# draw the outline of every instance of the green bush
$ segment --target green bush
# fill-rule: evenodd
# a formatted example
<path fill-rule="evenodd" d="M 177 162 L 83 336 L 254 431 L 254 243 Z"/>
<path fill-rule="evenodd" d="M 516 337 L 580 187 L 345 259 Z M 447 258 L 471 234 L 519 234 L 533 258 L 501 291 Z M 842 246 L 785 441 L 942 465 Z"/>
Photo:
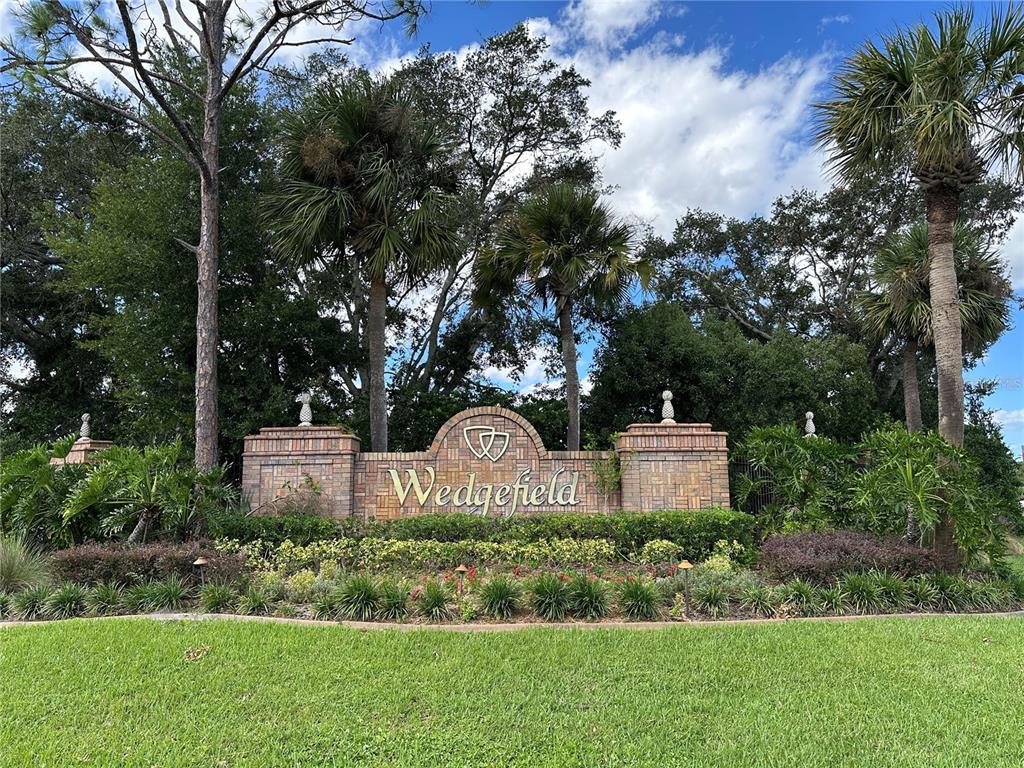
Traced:
<path fill-rule="evenodd" d="M 838 585 L 834 585 L 818 590 L 818 596 L 822 611 L 828 614 L 841 615 L 845 613 L 847 608 L 847 597 L 842 587 Z"/>
<path fill-rule="evenodd" d="M 380 605 L 380 592 L 374 579 L 367 574 L 357 574 L 348 578 L 336 589 L 335 604 L 340 615 L 346 619 L 364 621 L 372 620 Z"/>
<path fill-rule="evenodd" d="M 760 616 L 767 617 L 774 615 L 779 606 L 779 599 L 775 590 L 764 584 L 755 583 L 747 586 L 740 592 L 741 605 L 745 608 Z"/>
<path fill-rule="evenodd" d="M 311 605 L 312 616 L 317 619 L 322 620 L 326 620 L 334 618 L 338 615 L 339 609 L 336 590 L 332 589 L 324 591 L 317 592 Z"/>
<path fill-rule="evenodd" d="M 151 586 L 150 608 L 154 610 L 161 611 L 170 611 L 180 609 L 190 597 L 191 593 L 187 584 L 175 573 L 165 579 L 153 582 Z"/>
<path fill-rule="evenodd" d="M 910 603 L 908 589 L 905 581 L 897 575 L 881 572 L 874 572 L 870 575 L 874 578 L 882 608 L 889 611 L 898 612 L 905 610 Z"/>
<path fill-rule="evenodd" d="M 577 574 L 570 581 L 568 591 L 568 599 L 569 610 L 574 616 L 591 620 L 602 618 L 609 613 L 609 590 L 607 584 L 600 580 L 591 578 L 584 574 Z"/>
<path fill-rule="evenodd" d="M 204 612 L 211 613 L 221 613 L 227 611 L 235 601 L 236 597 L 234 591 L 229 584 L 218 582 L 210 582 L 205 584 L 200 588 L 199 595 L 200 604 Z"/>
<path fill-rule="evenodd" d="M 214 512 L 207 521 L 207 530 L 210 537 L 217 539 L 232 539 L 244 543 L 259 540 L 273 544 L 278 544 L 286 540 L 302 545 L 321 540 L 337 538 L 347 530 L 331 518 L 308 515 L 285 515 L 277 516 L 248 514 L 235 510 L 224 509 Z"/>
<path fill-rule="evenodd" d="M 262 590 L 254 585 L 249 584 L 240 596 L 238 603 L 238 612 L 243 615 L 256 615 L 260 616 L 267 615 L 271 612 L 273 600 Z"/>
<path fill-rule="evenodd" d="M 784 605 L 788 606 L 804 616 L 813 616 L 819 609 L 819 600 L 817 591 L 813 585 L 800 579 L 795 579 L 785 583 L 779 587 L 779 593 Z"/>
<path fill-rule="evenodd" d="M 512 517 L 485 517 L 463 513 L 426 514 L 372 524 L 369 534 L 370 538 L 400 540 L 427 540 L 452 543 L 470 541 L 511 542 L 539 542 L 549 540 L 567 540 L 600 539 L 609 541 L 620 555 L 641 552 L 646 544 L 656 541 L 671 542 L 679 547 L 682 555 L 693 560 L 701 560 L 710 555 L 717 540 L 737 541 L 747 547 L 752 546 L 755 522 L 749 515 L 731 510 L 712 508 L 697 510 L 666 510 L 641 513 L 619 512 L 610 514 L 550 513 Z"/>
<path fill-rule="evenodd" d="M 936 591 L 935 606 L 938 610 L 953 612 L 961 611 L 970 608 L 970 586 L 964 578 L 944 573 L 937 573 L 929 576 L 929 581 Z"/>
<path fill-rule="evenodd" d="M 884 608 L 884 600 L 880 590 L 878 582 L 874 574 L 870 573 L 849 573 L 841 580 L 841 587 L 847 597 L 847 601 L 853 610 L 859 613 L 878 613 Z"/>
<path fill-rule="evenodd" d="M 907 581 L 908 604 L 914 611 L 928 611 L 934 609 L 938 600 L 938 591 L 927 576 L 916 576 Z"/>
<path fill-rule="evenodd" d="M 531 606 L 536 614 L 543 619 L 549 621 L 560 621 L 564 619 L 569 606 L 569 588 L 559 575 L 551 573 L 543 573 L 534 578 L 530 591 Z"/>
<path fill-rule="evenodd" d="M 28 588 L 14 594 L 10 601 L 10 611 L 16 617 L 22 620 L 31 620 L 44 617 L 46 605 L 51 593 L 49 586 L 42 585 Z"/>
<path fill-rule="evenodd" d="M 519 608 L 521 599 L 521 590 L 520 585 L 502 574 L 487 581 L 480 590 L 480 604 L 485 613 L 495 618 L 504 619 L 510 618 Z"/>
<path fill-rule="evenodd" d="M 157 601 L 155 586 L 156 582 L 151 580 L 143 583 L 131 585 L 124 591 L 123 602 L 124 608 L 130 613 L 143 613 L 155 610 L 155 605 Z"/>
<path fill-rule="evenodd" d="M 45 584 L 48 577 L 46 559 L 27 545 L 21 536 L 7 535 L 0 535 L 0 592 L 13 592 Z"/>
<path fill-rule="evenodd" d="M 57 619 L 67 619 L 82 615 L 86 609 L 86 599 L 89 592 L 83 587 L 76 584 L 64 584 L 57 587 L 48 597 L 45 604 L 45 615 L 50 618 Z"/>
<path fill-rule="evenodd" d="M 86 605 L 92 613 L 99 615 L 107 615 L 116 613 L 121 608 L 123 599 L 123 589 L 115 583 L 98 584 L 90 590 L 86 598 Z"/>
<path fill-rule="evenodd" d="M 728 613 L 731 597 L 731 592 L 724 584 L 716 582 L 699 583 L 692 592 L 693 602 L 698 611 L 712 618 L 718 618 Z M 763 605 L 765 600 L 763 595 L 758 598 Z"/>
<path fill-rule="evenodd" d="M 404 583 L 385 580 L 380 583 L 380 596 L 378 612 L 378 618 L 384 621 L 399 621 L 407 617 L 410 611 L 410 589 Z"/>
<path fill-rule="evenodd" d="M 661 595 L 654 583 L 648 579 L 628 578 L 620 585 L 618 597 L 618 606 L 622 613 L 627 617 L 634 620 L 653 620 L 658 618 L 661 601 Z"/>
<path fill-rule="evenodd" d="M 429 620 L 435 622 L 448 621 L 453 617 L 452 600 L 451 590 L 444 584 L 436 579 L 430 579 L 424 585 L 419 595 L 417 605 L 420 615 Z"/>

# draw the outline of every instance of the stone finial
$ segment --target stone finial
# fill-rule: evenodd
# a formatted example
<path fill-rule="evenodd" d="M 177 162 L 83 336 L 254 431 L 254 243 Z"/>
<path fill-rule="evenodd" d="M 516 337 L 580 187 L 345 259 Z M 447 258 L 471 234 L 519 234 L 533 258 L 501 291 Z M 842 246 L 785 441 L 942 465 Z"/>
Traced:
<path fill-rule="evenodd" d="M 812 438 L 816 436 L 816 428 L 813 420 L 814 414 L 809 410 L 805 415 L 805 438 Z"/>
<path fill-rule="evenodd" d="M 299 426 L 311 426 L 312 418 L 312 411 L 310 406 L 312 395 L 310 392 L 302 392 L 295 398 L 295 402 L 301 403 L 300 416 L 300 421 Z"/>
<path fill-rule="evenodd" d="M 91 435 L 91 428 L 90 424 L 91 416 L 88 412 L 81 415 L 81 422 L 78 441 L 86 441 L 90 439 Z"/>
<path fill-rule="evenodd" d="M 670 390 L 665 390 L 662 394 L 663 403 L 662 408 L 662 424 L 668 424 L 675 423 L 674 418 L 674 409 L 671 402 L 673 396 Z"/>

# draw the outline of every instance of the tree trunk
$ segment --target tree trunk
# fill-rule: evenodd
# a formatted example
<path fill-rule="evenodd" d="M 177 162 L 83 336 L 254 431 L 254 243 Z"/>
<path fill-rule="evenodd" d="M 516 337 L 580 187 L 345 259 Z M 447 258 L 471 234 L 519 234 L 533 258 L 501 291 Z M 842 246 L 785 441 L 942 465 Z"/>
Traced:
<path fill-rule="evenodd" d="M 957 446 L 963 446 L 964 428 L 964 397 L 962 337 L 957 280 L 953 250 L 954 226 L 958 204 L 958 195 L 944 190 L 928 190 L 925 195 L 928 229 L 930 307 L 938 380 L 938 416 L 939 434 L 948 442 Z M 940 559 L 950 567 L 955 567 L 959 561 L 952 520 L 944 513 L 936 526 L 934 547 Z"/>
<path fill-rule="evenodd" d="M 905 344 L 902 355 L 902 369 L 903 389 L 907 431 L 911 433 L 921 432 L 923 427 L 919 391 L 917 360 L 918 343 L 915 339 L 909 339 Z"/>
<path fill-rule="evenodd" d="M 577 365 L 577 355 L 572 318 L 572 299 L 568 297 L 560 297 L 558 316 L 560 331 L 561 350 L 565 371 L 566 393 L 568 414 L 567 451 L 578 451 L 580 446 L 580 389 Z"/>
<path fill-rule="evenodd" d="M 205 471 L 217 465 L 218 459 L 218 377 L 217 373 L 219 329 L 218 321 L 220 168 L 219 153 L 219 134 L 221 115 L 220 92 L 223 73 L 223 23 L 208 24 L 209 39 L 203 42 L 203 56 L 206 66 L 206 88 L 201 145 L 202 150 L 200 228 L 197 258 L 196 368 L 195 377 L 195 465 Z"/>
<path fill-rule="evenodd" d="M 387 287 L 383 280 L 373 279 L 371 283 L 367 327 L 369 359 L 369 403 L 371 442 L 372 451 L 383 452 L 388 450 L 388 433 L 385 379 L 386 346 L 385 341 L 385 324 L 387 301 Z"/>

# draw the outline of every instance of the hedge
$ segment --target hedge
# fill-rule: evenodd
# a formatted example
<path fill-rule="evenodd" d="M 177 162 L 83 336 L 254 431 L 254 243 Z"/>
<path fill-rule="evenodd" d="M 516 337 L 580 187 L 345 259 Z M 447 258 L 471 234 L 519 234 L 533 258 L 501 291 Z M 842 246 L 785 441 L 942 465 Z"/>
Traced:
<path fill-rule="evenodd" d="M 797 578 L 818 583 L 831 583 L 846 573 L 873 570 L 896 574 L 906 577 L 939 570 L 933 552 L 894 536 L 880 538 L 868 533 L 846 530 L 772 535 L 765 540 L 761 547 L 760 568 L 782 581 Z"/>
<path fill-rule="evenodd" d="M 118 544 L 85 544 L 52 553 L 48 558 L 52 581 L 92 585 L 104 583 L 116 583 L 128 585 L 175 575 L 187 582 L 196 582 L 201 575 L 193 563 L 199 556 L 208 560 L 202 571 L 201 578 L 231 581 L 241 578 L 245 565 L 244 555 L 219 551 L 209 542 L 197 541 L 186 543 L 156 543 L 133 546 Z"/>
<path fill-rule="evenodd" d="M 272 516 L 250 515 L 227 511 L 221 511 L 207 519 L 207 530 L 210 537 L 216 539 L 232 539 L 244 542 L 262 540 L 267 542 L 278 543 L 288 540 L 298 544 L 307 544 L 314 541 L 334 538 L 345 534 L 344 527 L 333 519 L 311 515 L 292 515 Z"/>

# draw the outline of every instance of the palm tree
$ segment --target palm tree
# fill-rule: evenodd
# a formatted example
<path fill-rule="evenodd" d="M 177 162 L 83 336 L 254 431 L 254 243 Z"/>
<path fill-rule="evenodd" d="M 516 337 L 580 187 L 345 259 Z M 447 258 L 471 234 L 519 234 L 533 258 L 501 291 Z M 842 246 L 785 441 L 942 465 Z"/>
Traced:
<path fill-rule="evenodd" d="M 388 450 L 385 369 L 387 355 L 385 325 L 389 287 L 401 282 L 413 282 L 443 265 L 457 253 L 457 238 L 448 218 L 455 178 L 442 163 L 446 151 L 437 131 L 416 114 L 399 84 L 361 74 L 349 81 L 317 88 L 302 109 L 288 118 L 284 138 L 283 185 L 267 206 L 278 249 L 301 263 L 336 260 L 346 263 L 368 293 L 366 328 L 369 364 L 368 386 L 372 450 Z"/>
<path fill-rule="evenodd" d="M 919 348 L 931 345 L 933 340 L 932 319 L 929 297 L 928 249 L 928 230 L 925 222 L 918 222 L 907 232 L 895 234 L 878 253 L 872 268 L 872 278 L 875 288 L 862 296 L 860 303 L 869 332 L 879 339 L 892 335 L 903 341 L 902 374 L 907 429 L 911 432 L 921 431 L 922 423 L 917 374 L 917 357 Z M 954 248 L 962 345 L 964 353 L 979 355 L 1007 329 L 1009 317 L 1008 302 L 1011 292 L 1003 263 L 971 229 L 957 226 L 954 235 Z"/>
<path fill-rule="evenodd" d="M 997 168 L 1024 178 L 1024 6 L 1016 3 L 994 10 L 989 24 L 975 26 L 971 8 L 957 8 L 936 14 L 936 31 L 922 24 L 883 38 L 881 47 L 867 42 L 841 69 L 835 80 L 836 98 L 818 105 L 820 122 L 817 140 L 829 147 L 832 163 L 841 177 L 854 180 L 869 168 L 909 166 L 924 192 L 928 229 L 930 315 L 938 375 L 940 435 L 954 445 L 963 445 L 964 420 L 962 342 L 954 255 L 954 225 L 962 190 L 978 182 L 988 168 Z"/>
<path fill-rule="evenodd" d="M 548 186 L 524 203 L 515 216 L 501 227 L 495 248 L 481 255 L 476 264 L 476 289 L 478 301 L 487 301 L 489 294 L 509 292 L 521 286 L 534 298 L 554 307 L 565 374 L 568 417 L 567 450 L 580 450 L 580 398 L 574 316 L 583 306 L 611 303 L 624 298 L 634 277 L 639 276 L 645 286 L 649 276 L 647 263 L 633 257 L 631 251 L 632 232 L 630 227 L 614 218 L 592 190 L 560 183 Z"/>

